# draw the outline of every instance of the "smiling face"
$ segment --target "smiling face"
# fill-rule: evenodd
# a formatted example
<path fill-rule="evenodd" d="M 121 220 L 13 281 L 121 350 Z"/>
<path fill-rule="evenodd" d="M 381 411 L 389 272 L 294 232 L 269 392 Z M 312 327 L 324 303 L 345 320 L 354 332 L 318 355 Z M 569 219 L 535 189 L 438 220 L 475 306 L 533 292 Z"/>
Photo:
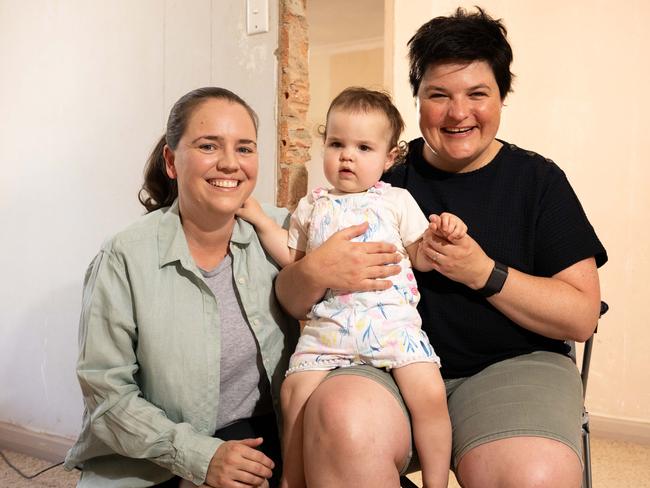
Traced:
<path fill-rule="evenodd" d="M 179 202 L 181 214 L 184 221 L 190 221 L 205 228 L 211 222 L 233 219 L 235 212 L 252 192 L 256 182 L 258 170 L 258 161 L 256 129 L 251 117 L 245 108 L 239 104 L 224 99 L 210 98 L 198 105 L 190 116 L 186 129 L 174 151 L 166 145 L 164 153 L 167 175 L 178 182 Z"/>
<path fill-rule="evenodd" d="M 426 142 L 424 156 L 429 163 L 442 170 L 452 172 L 467 172 L 477 169 L 491 161 L 502 145 L 495 138 L 499 127 L 501 110 L 503 105 L 495 78 L 491 68 L 485 61 L 475 61 L 470 63 L 452 62 L 430 66 L 424 74 L 416 98 L 420 130 Z"/>
<path fill-rule="evenodd" d="M 324 153 L 324 173 L 327 179 L 337 190 L 347 193 L 363 192 L 378 182 L 383 172 L 393 164 L 398 150 L 389 146 L 391 135 L 391 129 L 387 116 L 379 111 L 361 112 L 333 109 L 329 114 L 327 122 Z"/>

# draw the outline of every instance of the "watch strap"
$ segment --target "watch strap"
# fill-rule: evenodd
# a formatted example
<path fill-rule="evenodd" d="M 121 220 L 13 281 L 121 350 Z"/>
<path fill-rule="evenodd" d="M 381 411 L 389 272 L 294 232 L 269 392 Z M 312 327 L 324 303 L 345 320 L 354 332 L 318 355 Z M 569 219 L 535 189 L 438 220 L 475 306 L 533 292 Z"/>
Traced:
<path fill-rule="evenodd" d="M 478 290 L 478 293 L 487 298 L 501 291 L 508 276 L 508 266 L 496 261 L 494 267 L 484 287 Z"/>

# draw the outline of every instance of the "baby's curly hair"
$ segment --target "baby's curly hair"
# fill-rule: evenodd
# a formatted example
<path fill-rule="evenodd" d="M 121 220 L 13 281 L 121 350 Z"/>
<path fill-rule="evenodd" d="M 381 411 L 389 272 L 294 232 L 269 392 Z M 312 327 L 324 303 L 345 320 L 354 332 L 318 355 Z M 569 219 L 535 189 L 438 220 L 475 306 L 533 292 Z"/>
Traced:
<path fill-rule="evenodd" d="M 336 96 L 331 103 L 327 113 L 326 123 L 324 127 L 322 125 L 319 131 L 325 140 L 327 133 L 327 124 L 330 114 L 334 110 L 342 110 L 367 113 L 373 111 L 379 111 L 385 114 L 389 122 L 391 130 L 391 137 L 389 143 L 389 149 L 398 148 L 398 155 L 394 164 L 404 163 L 408 149 L 408 144 L 404 141 L 400 141 L 400 137 L 404 129 L 405 125 L 403 120 L 398 110 L 393 104 L 390 96 L 387 92 L 368 89 L 361 87 L 348 87 Z"/>

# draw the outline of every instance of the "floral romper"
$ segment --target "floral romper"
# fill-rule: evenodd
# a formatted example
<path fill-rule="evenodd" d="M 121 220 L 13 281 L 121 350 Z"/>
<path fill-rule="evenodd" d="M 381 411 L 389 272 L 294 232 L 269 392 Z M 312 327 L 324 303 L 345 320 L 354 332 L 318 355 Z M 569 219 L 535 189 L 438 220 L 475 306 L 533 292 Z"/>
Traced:
<path fill-rule="evenodd" d="M 305 370 L 326 370 L 360 364 L 368 364 L 376 367 L 389 369 L 417 362 L 440 362 L 421 326 L 421 319 L 416 307 L 420 297 L 405 247 L 417 241 L 429 223 L 408 191 L 380 182 L 363 193 L 345 194 L 319 188 L 301 200 L 291 220 L 289 246 L 307 252 L 318 247 L 334 233 L 352 225 L 368 222 L 370 228 L 355 241 L 388 242 L 396 245 L 403 258 L 400 263 L 401 270 L 399 274 L 390 278 L 394 285 L 386 291 L 354 292 L 350 293 L 329 289 L 321 302 L 312 308 L 294 354 L 291 358 L 287 374 Z"/>

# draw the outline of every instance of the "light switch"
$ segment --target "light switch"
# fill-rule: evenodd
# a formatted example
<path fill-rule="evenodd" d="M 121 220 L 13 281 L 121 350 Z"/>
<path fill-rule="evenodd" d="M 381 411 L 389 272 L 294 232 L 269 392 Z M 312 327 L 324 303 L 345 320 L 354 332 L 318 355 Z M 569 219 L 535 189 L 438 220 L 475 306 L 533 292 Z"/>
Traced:
<path fill-rule="evenodd" d="M 247 0 L 247 33 L 250 35 L 269 31 L 269 9 L 268 0 Z"/>

